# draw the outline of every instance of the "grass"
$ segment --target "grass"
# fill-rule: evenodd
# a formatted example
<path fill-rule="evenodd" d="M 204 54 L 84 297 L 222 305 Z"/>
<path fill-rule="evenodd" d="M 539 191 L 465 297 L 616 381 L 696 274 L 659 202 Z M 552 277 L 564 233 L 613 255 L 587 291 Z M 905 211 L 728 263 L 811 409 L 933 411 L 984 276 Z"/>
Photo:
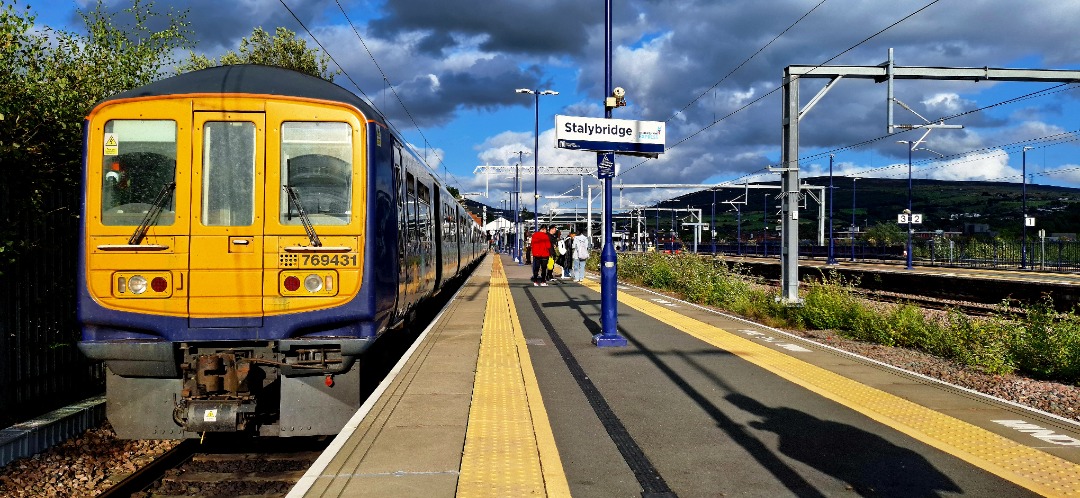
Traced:
<path fill-rule="evenodd" d="M 956 310 L 939 313 L 928 313 L 914 305 L 901 302 L 892 305 L 868 302 L 854 294 L 859 282 L 846 281 L 832 271 L 801 286 L 802 306 L 788 306 L 778 303 L 779 291 L 751 276 L 738 265 L 721 260 L 711 261 L 691 255 L 644 254 L 619 254 L 618 279 L 679 295 L 689 301 L 719 308 L 775 327 L 801 329 L 829 329 L 846 337 L 885 345 L 911 348 L 956 361 L 992 374 L 1018 373 L 1032 377 L 1076 384 L 1080 381 L 1080 317 L 1074 313 L 1057 313 L 1048 297 L 1041 302 L 1026 306 L 1003 303 L 990 317 L 970 317 Z M 588 266 L 595 270 L 599 260 L 594 254 Z"/>

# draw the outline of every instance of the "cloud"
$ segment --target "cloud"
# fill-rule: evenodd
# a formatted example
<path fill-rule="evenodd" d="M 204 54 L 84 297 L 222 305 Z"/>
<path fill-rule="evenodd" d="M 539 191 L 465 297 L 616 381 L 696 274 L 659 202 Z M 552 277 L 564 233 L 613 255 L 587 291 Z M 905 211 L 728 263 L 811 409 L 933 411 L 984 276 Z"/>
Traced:
<path fill-rule="evenodd" d="M 892 48 L 897 66 L 1080 68 L 1080 37 L 1073 36 L 1080 2 L 1033 0 L 1020 9 L 1002 9 L 1000 0 L 974 0 L 928 4 L 923 0 L 898 0 L 885 9 L 877 2 L 826 2 L 817 7 L 818 0 L 668 0 L 626 0 L 614 10 L 614 84 L 626 87 L 629 106 L 615 110 L 615 118 L 667 121 L 668 151 L 659 159 L 620 158 L 624 183 L 702 183 L 779 178 L 763 169 L 779 162 L 781 140 L 782 72 L 787 65 L 837 64 L 875 66 L 884 62 Z M 372 101 L 402 129 L 436 130 L 457 143 L 445 144 L 448 166 L 464 170 L 474 164 L 509 164 L 512 150 L 532 150 L 532 133 L 509 132 L 521 123 L 509 123 L 504 113 L 531 107 L 533 102 L 509 91 L 514 88 L 556 88 L 564 94 L 544 109 L 570 115 L 603 117 L 600 98 L 604 93 L 602 8 L 575 0 L 504 0 L 482 4 L 449 0 L 342 1 L 353 25 L 345 24 L 334 0 L 286 1 Z M 929 120 L 964 114 L 948 123 L 965 125 L 962 130 L 934 130 L 922 146 L 956 158 L 923 173 L 941 179 L 986 179 L 1016 174 L 1016 143 L 1070 132 L 1080 90 L 1066 87 L 1047 95 L 994 106 L 1050 85 L 901 79 L 895 83 L 895 97 Z M 800 129 L 800 156 L 819 155 L 803 164 L 807 175 L 821 173 L 825 154 L 836 151 L 840 170 L 849 175 L 907 161 L 905 151 L 895 140 L 917 140 L 921 130 L 890 137 L 886 129 L 888 104 L 885 84 L 852 78 L 839 81 L 804 118 Z M 269 30 L 278 24 L 308 36 L 277 0 L 226 2 L 191 0 L 185 3 L 202 51 L 232 48 L 258 24 Z M 553 130 L 541 127 L 539 163 L 595 165 L 595 155 L 553 148 Z M 541 187 L 551 195 L 563 192 L 580 181 L 570 177 L 541 179 Z M 800 82 L 800 104 L 805 105 L 828 80 L 808 78 Z M 1076 142 L 1064 142 L 1041 150 L 1048 155 L 1076 155 Z M 923 120 L 896 106 L 894 123 L 917 124 Z M 460 177 L 470 190 L 485 183 L 485 179 Z M 1071 182 L 1076 179 L 1062 174 L 1054 181 Z M 360 34 L 371 55 L 363 48 L 354 30 Z M 340 77 L 338 83 L 351 88 L 352 83 Z M 634 193 L 643 200 L 654 194 Z"/>

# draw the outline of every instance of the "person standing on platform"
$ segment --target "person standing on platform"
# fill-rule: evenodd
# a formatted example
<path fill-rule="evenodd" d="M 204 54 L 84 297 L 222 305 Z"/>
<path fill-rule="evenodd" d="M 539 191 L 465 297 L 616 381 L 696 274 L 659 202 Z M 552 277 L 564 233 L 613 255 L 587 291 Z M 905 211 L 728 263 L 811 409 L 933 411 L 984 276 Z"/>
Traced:
<path fill-rule="evenodd" d="M 568 237 L 560 241 L 561 247 L 563 248 L 560 263 L 563 269 L 562 274 L 562 279 L 570 279 L 572 276 L 572 271 L 574 259 L 573 254 L 573 241 L 576 233 L 576 229 L 570 228 Z"/>
<path fill-rule="evenodd" d="M 579 233 L 573 239 L 572 245 L 573 249 L 571 253 L 573 258 L 573 276 L 575 282 L 580 282 L 584 280 L 585 264 L 589 256 L 589 242 L 587 237 Z"/>
<path fill-rule="evenodd" d="M 533 234 L 530 240 L 530 250 L 532 262 L 532 281 L 534 286 L 547 286 L 546 276 L 547 272 L 547 263 L 551 253 L 552 246 L 550 242 L 550 238 L 547 232 L 547 226 L 546 225 Z"/>
<path fill-rule="evenodd" d="M 550 257 L 555 259 L 556 262 L 558 255 L 557 246 L 559 242 L 559 231 L 553 223 L 549 228 L 548 232 L 550 244 Z M 553 265 L 548 265 L 545 276 L 545 281 L 554 281 L 554 272 Z"/>

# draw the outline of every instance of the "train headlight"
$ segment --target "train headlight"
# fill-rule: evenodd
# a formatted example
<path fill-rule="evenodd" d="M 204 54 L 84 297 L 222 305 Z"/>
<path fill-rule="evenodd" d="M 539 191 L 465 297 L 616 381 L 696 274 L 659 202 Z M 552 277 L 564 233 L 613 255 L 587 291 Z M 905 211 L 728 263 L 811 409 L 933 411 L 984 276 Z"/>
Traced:
<path fill-rule="evenodd" d="M 165 298 L 171 297 L 173 290 L 171 284 L 173 280 L 171 272 L 165 271 L 124 271 L 114 273 L 112 278 L 113 284 L 113 296 L 126 299 L 135 298 L 142 299 Z"/>
<path fill-rule="evenodd" d="M 278 279 L 279 285 L 279 294 L 284 297 L 324 297 L 337 295 L 339 286 L 334 283 L 338 276 L 336 270 L 310 270 L 286 270 L 281 272 Z"/>
<path fill-rule="evenodd" d="M 132 293 L 137 295 L 142 294 L 146 291 L 147 287 L 147 282 L 146 278 L 140 275 L 136 275 L 131 277 L 128 281 L 128 288 Z"/>
<path fill-rule="evenodd" d="M 323 278 L 319 275 L 311 274 L 306 277 L 304 281 L 304 285 L 308 292 L 315 293 L 321 291 L 323 288 Z"/>

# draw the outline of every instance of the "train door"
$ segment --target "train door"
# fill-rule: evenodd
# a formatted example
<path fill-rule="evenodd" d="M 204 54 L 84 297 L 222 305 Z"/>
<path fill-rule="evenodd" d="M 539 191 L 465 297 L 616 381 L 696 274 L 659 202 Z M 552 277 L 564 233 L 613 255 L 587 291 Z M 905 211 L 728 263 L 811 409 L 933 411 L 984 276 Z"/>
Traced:
<path fill-rule="evenodd" d="M 448 232 L 449 224 L 444 204 L 442 202 L 442 196 L 439 189 L 435 188 L 433 192 L 434 197 L 432 205 L 435 211 L 433 218 L 434 235 L 435 263 L 435 287 L 439 288 L 446 279 L 445 268 L 447 264 L 446 244 L 449 236 Z"/>
<path fill-rule="evenodd" d="M 265 115 L 261 113 L 195 112 L 193 125 L 192 192 L 191 234 L 189 264 L 189 312 L 192 327 L 257 327 L 262 325 L 263 305 L 263 221 L 265 153 Z"/>
<path fill-rule="evenodd" d="M 396 208 L 398 219 L 397 253 L 399 274 L 398 279 L 398 286 L 395 307 L 397 313 L 402 316 L 407 306 L 406 296 L 408 292 L 409 270 L 407 259 L 408 236 L 409 236 L 405 185 L 402 158 L 402 150 L 396 146 L 393 151 L 393 184 L 396 194 Z"/>

